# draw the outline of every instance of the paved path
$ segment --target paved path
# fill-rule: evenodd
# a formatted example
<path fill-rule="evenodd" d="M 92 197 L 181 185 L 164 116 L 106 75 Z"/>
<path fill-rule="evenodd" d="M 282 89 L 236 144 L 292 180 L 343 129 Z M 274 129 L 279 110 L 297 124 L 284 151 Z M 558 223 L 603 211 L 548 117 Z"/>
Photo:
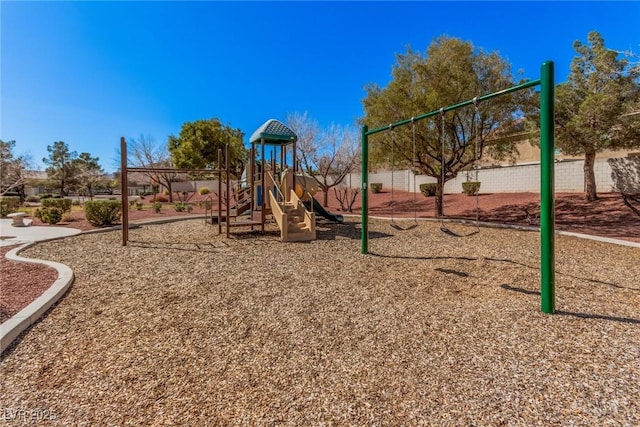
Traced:
<path fill-rule="evenodd" d="M 40 226 L 12 227 L 12 219 L 0 219 L 0 246 L 8 246 L 25 243 L 42 241 L 79 234 L 81 230 L 72 228 L 49 226 Z"/>
<path fill-rule="evenodd" d="M 0 325 L 0 352 L 4 351 L 26 329 L 34 323 L 54 304 L 66 293 L 74 278 L 73 271 L 66 265 L 52 261 L 23 258 L 18 255 L 20 251 L 38 242 L 79 234 L 81 230 L 77 229 L 45 226 L 12 227 L 12 219 L 0 219 L 0 246 L 21 245 L 7 253 L 6 258 L 13 261 L 43 264 L 56 269 L 58 273 L 58 277 L 47 291 L 38 297 L 22 310 Z"/>

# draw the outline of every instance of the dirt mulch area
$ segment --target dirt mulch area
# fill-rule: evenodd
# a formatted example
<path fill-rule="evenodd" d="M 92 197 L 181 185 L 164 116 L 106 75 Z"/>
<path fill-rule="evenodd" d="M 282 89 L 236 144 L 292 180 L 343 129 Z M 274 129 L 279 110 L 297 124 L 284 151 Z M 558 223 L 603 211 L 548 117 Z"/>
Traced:
<path fill-rule="evenodd" d="M 7 246 L 0 248 L 0 270 L 2 273 L 2 279 L 0 297 L 0 323 L 4 322 L 29 304 L 36 298 L 49 288 L 58 277 L 58 271 L 48 266 L 39 264 L 23 263 L 9 260 L 5 258 L 6 253 L 18 246 Z"/>
<path fill-rule="evenodd" d="M 0 367 L 0 407 L 48 410 L 55 418 L 50 425 L 461 425 L 640 425 L 640 392 L 640 312 L 640 253 L 638 249 L 561 236 L 556 240 L 557 316 L 539 313 L 539 233 L 489 228 L 461 240 L 439 232 L 437 223 L 424 222 L 411 231 L 397 232 L 385 221 L 370 221 L 370 256 L 360 255 L 360 231 L 355 218 L 341 225 L 319 223 L 318 241 L 302 244 L 280 243 L 273 229 L 265 236 L 245 232 L 227 240 L 200 219 L 131 229 L 129 246 L 121 247 L 119 232 L 77 236 L 39 244 L 25 251 L 25 256 L 49 259 L 71 266 L 77 279 L 63 300 L 4 354 Z"/>

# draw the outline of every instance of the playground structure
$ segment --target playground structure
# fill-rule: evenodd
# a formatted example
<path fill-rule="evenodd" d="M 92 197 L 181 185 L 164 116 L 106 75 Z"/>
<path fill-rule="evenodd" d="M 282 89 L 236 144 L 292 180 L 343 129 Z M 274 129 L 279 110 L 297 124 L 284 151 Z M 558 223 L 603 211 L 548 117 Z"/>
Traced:
<path fill-rule="evenodd" d="M 125 138 L 121 138 L 121 144 L 123 247 L 128 243 L 128 202 L 127 177 L 129 172 L 156 173 L 178 173 L 183 174 L 200 173 L 217 176 L 217 204 L 211 198 L 205 209 L 205 222 L 218 225 L 218 234 L 225 232 L 227 237 L 231 237 L 231 230 L 235 227 L 259 227 L 261 232 L 265 234 L 265 224 L 272 220 L 280 230 L 280 238 L 284 243 L 316 240 L 316 214 L 334 222 L 341 223 L 343 218 L 324 209 L 314 196 L 319 190 L 316 180 L 297 171 L 296 152 L 297 137 L 293 131 L 277 120 L 270 119 L 257 129 L 250 138 L 251 143 L 249 168 L 246 172 L 248 178 L 232 181 L 232 176 L 229 145 L 225 150 L 218 149 L 218 168 L 212 169 L 131 168 L 127 167 L 127 154 Z M 271 160 L 266 161 L 266 146 L 271 146 Z M 286 160 L 290 153 L 292 168 L 287 167 Z M 279 156 L 279 163 L 275 161 Z"/>
<path fill-rule="evenodd" d="M 438 115 L 444 120 L 445 113 L 473 104 L 477 107 L 477 103 L 524 89 L 540 86 L 540 136 L 541 158 L 540 220 L 541 248 L 541 308 L 544 313 L 555 313 L 555 248 L 554 235 L 555 231 L 554 192 L 554 65 L 552 61 L 547 61 L 541 65 L 541 78 L 537 79 L 496 92 L 478 97 L 417 116 L 371 130 L 365 124 L 362 128 L 362 186 L 361 199 L 362 207 L 361 254 L 368 254 L 368 137 L 373 134 L 389 131 L 401 126 Z M 442 146 L 441 173 L 445 174 L 444 146 Z"/>

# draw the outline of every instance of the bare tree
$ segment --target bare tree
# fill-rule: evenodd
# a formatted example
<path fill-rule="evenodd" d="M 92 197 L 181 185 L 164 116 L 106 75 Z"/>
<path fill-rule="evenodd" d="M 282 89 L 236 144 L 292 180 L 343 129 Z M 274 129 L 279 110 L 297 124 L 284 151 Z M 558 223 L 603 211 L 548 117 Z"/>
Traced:
<path fill-rule="evenodd" d="M 26 171 L 30 163 L 30 157 L 26 155 L 15 155 L 14 151 L 15 145 L 15 141 L 6 141 L 0 140 L 0 196 L 4 195 L 10 192 L 15 192 L 19 193 L 22 200 L 25 198 L 25 187 L 27 178 Z"/>
<path fill-rule="evenodd" d="M 308 175 L 313 176 L 323 192 L 323 206 L 328 206 L 328 193 L 330 189 L 341 184 L 346 176 L 354 170 L 360 163 L 360 146 L 359 133 L 352 127 L 345 127 L 333 124 L 323 132 L 319 132 L 318 123 L 304 114 L 298 114 L 288 115 L 288 126 L 297 134 L 302 168 Z"/>
<path fill-rule="evenodd" d="M 129 138 L 127 147 L 128 155 L 128 165 L 132 167 L 149 168 L 173 168 L 173 164 L 167 146 L 162 144 L 158 144 L 152 136 L 141 134 L 137 139 Z M 172 183 L 179 180 L 178 174 L 172 172 L 155 171 L 142 173 L 150 179 L 152 186 L 161 185 L 167 188 L 169 195 L 169 201 L 173 203 L 173 198 Z"/>

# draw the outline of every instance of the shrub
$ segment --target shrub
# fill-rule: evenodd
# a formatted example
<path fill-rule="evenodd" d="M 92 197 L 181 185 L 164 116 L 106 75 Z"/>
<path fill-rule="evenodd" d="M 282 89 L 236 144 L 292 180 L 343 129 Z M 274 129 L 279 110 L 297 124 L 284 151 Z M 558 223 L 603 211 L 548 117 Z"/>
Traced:
<path fill-rule="evenodd" d="M 189 214 L 190 213 L 192 212 L 194 208 L 191 204 L 187 204 L 186 206 L 186 210 Z"/>
<path fill-rule="evenodd" d="M 135 206 L 137 210 L 142 210 L 143 206 L 144 205 L 140 202 L 136 201 L 134 201 Z"/>
<path fill-rule="evenodd" d="M 159 202 L 154 202 L 153 205 L 153 209 L 154 213 L 160 213 L 162 206 L 163 205 Z"/>
<path fill-rule="evenodd" d="M 60 198 L 49 198 L 42 200 L 41 204 L 43 208 L 55 207 L 62 210 L 63 212 L 67 212 L 71 210 L 72 202 L 70 199 Z"/>
<path fill-rule="evenodd" d="M 32 195 L 33 196 L 29 196 L 26 198 L 26 202 L 34 203 L 38 203 L 40 202 L 40 198 L 38 196 Z"/>
<path fill-rule="evenodd" d="M 205 195 L 210 193 L 211 192 L 209 188 L 205 186 L 202 186 L 198 191 L 200 195 Z"/>
<path fill-rule="evenodd" d="M 168 196 L 169 194 L 169 190 L 167 189 L 163 189 L 162 194 L 163 195 Z"/>
<path fill-rule="evenodd" d="M 51 198 L 54 196 L 51 194 L 47 193 L 45 194 L 41 194 L 40 196 L 40 200 L 49 199 L 47 198 Z"/>
<path fill-rule="evenodd" d="M 424 183 L 419 185 L 420 191 L 425 197 L 435 196 L 436 192 L 436 183 Z"/>
<path fill-rule="evenodd" d="M 174 208 L 176 212 L 182 212 L 186 210 L 187 203 L 181 201 L 179 202 L 174 203 Z"/>
<path fill-rule="evenodd" d="M 62 219 L 64 211 L 57 207 L 54 206 L 50 207 L 44 207 L 37 209 L 34 215 L 43 222 L 51 225 L 59 223 Z"/>
<path fill-rule="evenodd" d="M 0 216 L 3 217 L 11 213 L 17 212 L 19 207 L 21 203 L 19 196 L 2 196 L 0 199 Z"/>
<path fill-rule="evenodd" d="M 72 222 L 76 220 L 74 216 L 71 212 L 65 212 L 62 214 L 61 221 L 64 222 Z"/>
<path fill-rule="evenodd" d="M 80 200 L 76 199 L 75 199 L 72 201 L 72 205 L 75 206 L 80 206 L 81 204 Z"/>
<path fill-rule="evenodd" d="M 151 198 L 151 201 L 154 202 L 168 202 L 168 198 L 165 196 L 160 194 L 156 194 L 155 196 Z"/>
<path fill-rule="evenodd" d="M 370 186 L 373 193 L 380 193 L 382 190 L 383 183 L 371 183 Z"/>
<path fill-rule="evenodd" d="M 479 193 L 480 185 L 482 183 L 475 181 L 471 181 L 467 182 L 463 182 L 462 185 L 463 193 L 471 196 L 475 195 Z"/>
<path fill-rule="evenodd" d="M 84 205 L 84 209 L 86 218 L 92 225 L 96 226 L 111 225 L 118 222 L 120 220 L 121 212 L 121 201 L 105 200 L 97 200 L 95 201 L 87 201 Z"/>

